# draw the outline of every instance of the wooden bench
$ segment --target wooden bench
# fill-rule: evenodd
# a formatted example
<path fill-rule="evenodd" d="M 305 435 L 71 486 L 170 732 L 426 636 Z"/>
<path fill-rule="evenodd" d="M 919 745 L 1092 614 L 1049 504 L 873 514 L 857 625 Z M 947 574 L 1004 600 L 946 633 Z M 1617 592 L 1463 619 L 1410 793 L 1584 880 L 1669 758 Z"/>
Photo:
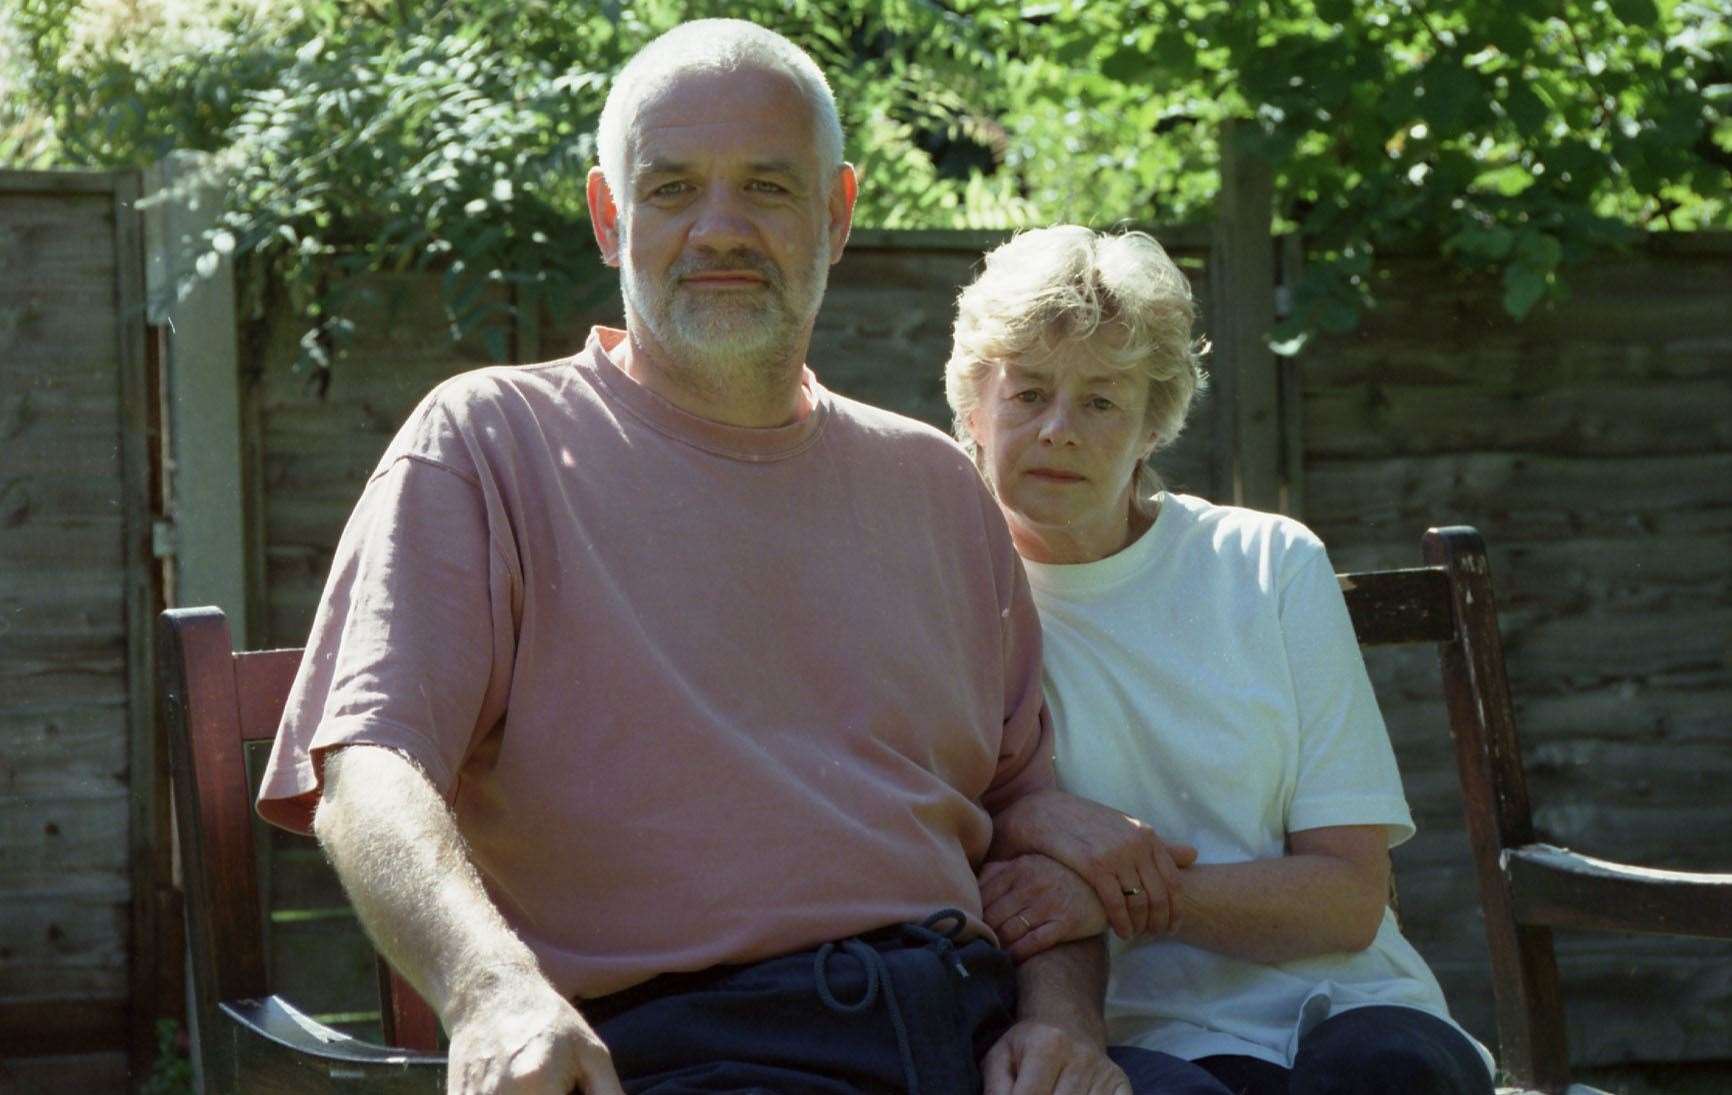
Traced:
<path fill-rule="evenodd" d="M 438 1023 L 431 1009 L 380 959 L 379 974 L 385 1047 L 362 1042 L 317 1022 L 270 991 L 264 942 L 265 910 L 255 851 L 252 797 L 246 759 L 247 744 L 273 740 L 302 652 L 294 649 L 234 654 L 226 620 L 218 608 L 171 609 L 159 617 L 157 690 L 167 731 L 195 1002 L 193 1020 L 199 1065 L 207 1093 L 316 1092 L 340 1089 L 396 1093 L 445 1092 L 445 1058 L 437 1052 Z"/>
<path fill-rule="evenodd" d="M 1483 541 L 1473 529 L 1432 529 L 1423 540 L 1424 567 L 1339 575 L 1361 644 L 1436 643 L 1491 954 L 1501 1069 L 1522 1089 L 1561 1093 L 1571 1086 L 1552 934 L 1553 928 L 1732 937 L 1732 876 L 1654 870 L 1609 863 L 1536 842 Z M 209 1091 L 443 1091 L 444 1060 L 432 1052 L 438 1031 L 430 1010 L 382 964 L 380 981 L 387 1047 L 367 1045 L 318 1024 L 269 992 L 243 743 L 271 739 L 301 654 L 295 650 L 234 654 L 220 610 L 184 609 L 163 613 L 159 648 L 160 693 L 170 734 L 174 789 L 184 871 L 202 1066 Z"/>

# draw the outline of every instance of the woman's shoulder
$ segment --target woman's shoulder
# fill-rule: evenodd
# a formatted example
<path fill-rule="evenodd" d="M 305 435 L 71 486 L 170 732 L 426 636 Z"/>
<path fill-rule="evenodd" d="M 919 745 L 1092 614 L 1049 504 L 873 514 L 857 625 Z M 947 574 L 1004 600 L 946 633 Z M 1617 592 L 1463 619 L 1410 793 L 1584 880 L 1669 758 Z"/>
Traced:
<path fill-rule="evenodd" d="M 1168 493 L 1163 496 L 1163 504 L 1172 506 L 1182 533 L 1206 542 L 1216 554 L 1240 554 L 1263 561 L 1277 561 L 1290 565 L 1302 564 L 1317 556 L 1325 554 L 1322 540 L 1300 521 L 1285 515 L 1238 506 L 1217 504 L 1196 496 Z"/>

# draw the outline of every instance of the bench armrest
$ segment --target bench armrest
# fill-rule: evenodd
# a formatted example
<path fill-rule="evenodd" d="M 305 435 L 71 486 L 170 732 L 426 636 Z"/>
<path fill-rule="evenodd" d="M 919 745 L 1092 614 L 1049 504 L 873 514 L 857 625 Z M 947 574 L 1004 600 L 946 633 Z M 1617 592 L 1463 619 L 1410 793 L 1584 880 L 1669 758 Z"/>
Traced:
<path fill-rule="evenodd" d="M 1510 882 L 1516 919 L 1522 923 L 1591 931 L 1610 931 L 1732 938 L 1732 873 L 1700 873 L 1654 869 L 1606 861 L 1547 844 L 1534 843 L 1503 851 L 1500 865 Z"/>
<path fill-rule="evenodd" d="M 222 1036 L 233 1039 L 233 1059 L 242 1090 L 254 1090 L 248 1084 L 263 1084 L 268 1077 L 274 1089 L 315 1091 L 352 1089 L 375 1093 L 424 1093 L 439 1095 L 445 1091 L 447 1056 L 365 1043 L 315 1021 L 278 996 L 220 1002 L 217 1008 L 226 1028 Z"/>

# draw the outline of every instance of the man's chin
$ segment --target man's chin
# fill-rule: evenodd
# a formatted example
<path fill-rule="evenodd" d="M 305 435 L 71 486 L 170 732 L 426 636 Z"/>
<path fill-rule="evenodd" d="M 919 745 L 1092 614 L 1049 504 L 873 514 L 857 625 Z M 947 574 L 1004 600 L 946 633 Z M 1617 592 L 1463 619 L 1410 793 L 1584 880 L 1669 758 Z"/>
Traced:
<path fill-rule="evenodd" d="M 697 328 L 681 325 L 674 348 L 678 356 L 689 362 L 723 366 L 763 363 L 783 357 L 790 347 L 790 341 L 779 333 L 769 334 L 761 322 L 746 329 L 731 325 L 709 325 Z"/>

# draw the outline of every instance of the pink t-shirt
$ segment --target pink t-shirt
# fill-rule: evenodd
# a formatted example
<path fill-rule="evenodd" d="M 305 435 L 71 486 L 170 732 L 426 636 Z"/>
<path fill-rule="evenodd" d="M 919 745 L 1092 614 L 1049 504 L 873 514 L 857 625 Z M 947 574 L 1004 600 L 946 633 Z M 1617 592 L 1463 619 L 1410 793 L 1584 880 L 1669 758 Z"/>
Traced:
<path fill-rule="evenodd" d="M 543 365 L 484 369 L 449 380 L 426 398 L 387 450 L 346 527 L 262 786 L 258 808 L 269 821 L 306 831 L 317 799 L 320 751 L 357 742 L 386 746 L 413 757 L 450 801 L 491 895 L 559 990 L 586 998 L 619 990 L 658 974 L 754 960 L 958 907 L 980 922 L 975 870 L 990 843 L 990 811 L 1052 781 L 1052 740 L 1040 693 L 1038 624 L 1023 572 L 996 506 L 963 453 L 937 430 L 829 393 L 807 372 L 810 414 L 773 430 L 728 427 L 686 414 L 626 377 L 605 355 L 623 333 L 599 328 L 578 358 Z"/>

